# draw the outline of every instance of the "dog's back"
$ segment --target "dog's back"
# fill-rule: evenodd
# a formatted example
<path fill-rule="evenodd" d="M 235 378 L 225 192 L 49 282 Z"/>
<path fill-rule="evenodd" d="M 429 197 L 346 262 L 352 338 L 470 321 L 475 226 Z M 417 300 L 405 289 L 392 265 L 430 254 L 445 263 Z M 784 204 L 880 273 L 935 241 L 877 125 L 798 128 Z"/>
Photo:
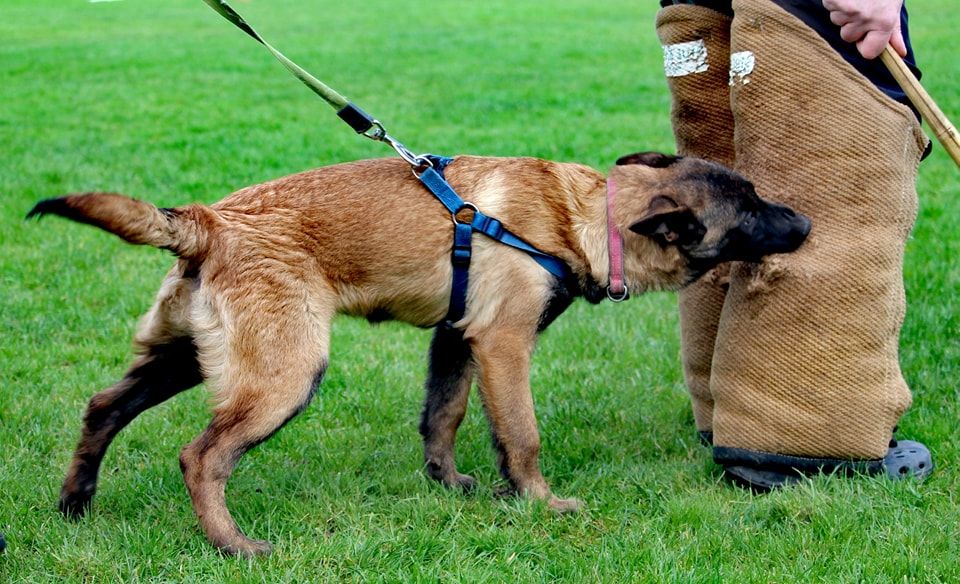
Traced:
<path fill-rule="evenodd" d="M 196 205 L 165 209 L 113 193 L 83 193 L 40 201 L 27 217 L 57 215 L 97 226 L 132 243 L 165 248 L 187 261 L 184 272 L 205 273 L 208 278 L 254 277 L 266 262 L 274 279 L 278 266 L 303 282 L 331 288 L 338 298 L 337 311 L 378 319 L 395 318 L 426 327 L 442 319 L 450 287 L 451 216 L 400 159 L 388 158 L 347 163 L 308 171 L 244 188 L 210 206 Z M 526 158 L 459 157 L 446 168 L 446 176 L 459 194 L 540 249 L 570 262 L 582 254 L 571 223 L 582 203 L 573 195 L 599 188 L 604 178 L 588 167 Z M 520 253 L 485 241 L 478 241 L 476 264 L 491 263 L 490 273 L 504 273 L 506 264 L 526 265 L 539 277 L 539 269 Z"/>

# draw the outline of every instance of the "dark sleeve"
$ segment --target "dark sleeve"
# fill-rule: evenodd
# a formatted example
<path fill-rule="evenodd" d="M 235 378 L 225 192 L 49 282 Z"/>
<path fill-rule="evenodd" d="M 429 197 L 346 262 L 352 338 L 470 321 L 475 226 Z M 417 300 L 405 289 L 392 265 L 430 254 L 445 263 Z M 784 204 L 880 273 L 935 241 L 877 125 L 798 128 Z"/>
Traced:
<path fill-rule="evenodd" d="M 867 60 L 861 56 L 854 43 L 849 43 L 840 38 L 840 28 L 830 21 L 828 10 L 823 7 L 820 1 L 812 0 L 773 0 L 779 5 L 803 21 L 823 38 L 846 60 L 883 92 L 895 100 L 905 104 L 915 110 L 900 87 L 880 59 Z M 919 80 L 921 73 L 918 68 L 910 40 L 906 3 L 904 3 L 901 13 L 901 29 L 908 52 L 904 60 Z"/>

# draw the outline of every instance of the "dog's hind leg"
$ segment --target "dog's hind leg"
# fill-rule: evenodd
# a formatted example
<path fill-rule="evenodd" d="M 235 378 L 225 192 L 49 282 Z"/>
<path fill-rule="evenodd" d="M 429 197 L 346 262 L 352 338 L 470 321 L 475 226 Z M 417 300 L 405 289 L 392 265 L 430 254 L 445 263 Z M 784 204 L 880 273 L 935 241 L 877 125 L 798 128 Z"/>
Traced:
<path fill-rule="evenodd" d="M 236 388 L 234 397 L 228 406 L 217 410 L 211 423 L 201 435 L 182 450 L 180 460 L 185 482 L 192 500 L 195 512 L 209 541 L 226 553 L 247 556 L 269 552 L 272 548 L 268 542 L 250 539 L 241 532 L 226 506 L 225 487 L 239 459 L 248 451 L 271 436 L 307 406 L 325 367 L 309 371 L 292 371 L 261 378 L 249 378 L 244 386 Z"/>
<path fill-rule="evenodd" d="M 59 508 L 65 514 L 72 517 L 82 516 L 88 507 L 96 489 L 98 473 L 103 456 L 114 437 L 140 413 L 201 382 L 202 378 L 196 360 L 196 350 L 189 338 L 182 338 L 165 345 L 151 347 L 147 353 L 136 360 L 123 379 L 111 387 L 94 395 L 90 401 L 84 417 L 82 433 L 60 493 Z"/>
<path fill-rule="evenodd" d="M 86 511 L 96 490 L 98 474 L 102 459 L 111 442 L 120 431 L 142 412 L 201 382 L 202 377 L 197 359 L 197 351 L 190 337 L 183 335 L 179 321 L 180 308 L 188 300 L 191 283 L 180 278 L 176 268 L 168 278 L 158 297 L 158 301 L 146 318 L 136 340 L 141 353 L 122 380 L 92 397 L 85 414 L 81 436 L 60 493 L 59 505 L 60 511 L 71 517 L 79 517 Z"/>
<path fill-rule="evenodd" d="M 211 422 L 204 432 L 182 450 L 180 457 L 181 470 L 197 516 L 209 541 L 225 553 L 248 556 L 270 552 L 269 542 L 250 539 L 241 532 L 226 506 L 225 493 L 226 485 L 239 459 L 248 451 L 271 436 L 307 406 L 326 369 L 331 311 L 290 309 L 299 301 L 292 294 L 284 295 L 284 290 L 246 290 L 245 301 L 255 303 L 238 311 L 225 344 L 228 348 L 215 398 L 218 402 Z"/>
<path fill-rule="evenodd" d="M 475 366 L 472 360 L 470 345 L 463 337 L 462 331 L 441 326 L 435 330 L 431 345 L 428 377 L 425 385 L 426 395 L 419 429 L 424 441 L 425 468 L 430 477 L 441 482 L 448 487 L 458 487 L 468 491 L 475 486 L 475 480 L 470 476 L 460 473 L 456 470 L 454 451 L 456 432 L 465 415 L 469 393 L 475 373 Z"/>

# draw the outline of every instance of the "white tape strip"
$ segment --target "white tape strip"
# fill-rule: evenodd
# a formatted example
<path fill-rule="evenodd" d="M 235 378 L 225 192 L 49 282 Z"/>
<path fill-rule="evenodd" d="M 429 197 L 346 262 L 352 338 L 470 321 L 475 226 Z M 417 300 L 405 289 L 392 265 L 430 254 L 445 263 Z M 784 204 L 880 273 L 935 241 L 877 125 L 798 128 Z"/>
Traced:
<path fill-rule="evenodd" d="M 664 60 L 664 69 L 667 77 L 679 77 L 707 71 L 708 67 L 707 60 L 707 51 L 704 41 L 701 39 L 693 41 L 663 46 Z"/>
<path fill-rule="evenodd" d="M 753 53 L 749 51 L 744 51 L 731 54 L 730 62 L 729 85 L 732 86 L 739 82 L 744 85 L 750 83 L 749 75 L 753 72 L 756 64 L 755 57 Z"/>

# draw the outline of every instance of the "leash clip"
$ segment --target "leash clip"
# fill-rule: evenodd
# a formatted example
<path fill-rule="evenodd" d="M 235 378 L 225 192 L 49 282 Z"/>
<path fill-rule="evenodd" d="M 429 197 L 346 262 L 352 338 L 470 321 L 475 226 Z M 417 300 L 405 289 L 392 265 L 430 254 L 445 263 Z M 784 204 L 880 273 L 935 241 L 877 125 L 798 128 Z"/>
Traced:
<path fill-rule="evenodd" d="M 418 179 L 420 174 L 428 168 L 434 167 L 432 161 L 425 155 L 416 155 L 401 143 L 393 138 L 388 134 L 384 133 L 380 140 L 384 142 L 393 148 L 401 158 L 411 165 L 414 174 Z"/>
<path fill-rule="evenodd" d="M 382 123 L 375 119 L 370 120 L 370 128 L 360 133 L 363 136 L 375 141 L 383 141 L 387 134 L 386 130 Z"/>
<path fill-rule="evenodd" d="M 404 160 L 413 167 L 414 175 L 419 178 L 418 172 L 422 173 L 427 168 L 433 166 L 432 162 L 424 155 L 416 155 L 401 143 L 389 135 L 382 123 L 373 118 L 369 129 L 360 134 L 372 140 L 386 143 Z"/>

